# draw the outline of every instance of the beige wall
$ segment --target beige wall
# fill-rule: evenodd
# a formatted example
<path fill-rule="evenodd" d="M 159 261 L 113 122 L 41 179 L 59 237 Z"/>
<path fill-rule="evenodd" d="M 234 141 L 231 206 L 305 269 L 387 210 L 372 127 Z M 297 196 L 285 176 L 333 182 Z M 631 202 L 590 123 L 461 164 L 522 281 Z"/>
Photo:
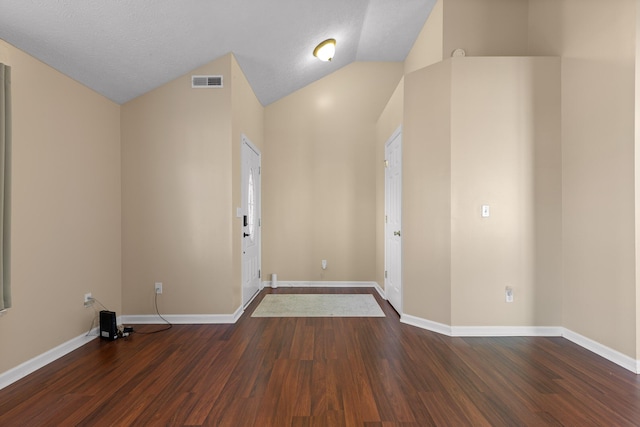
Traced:
<path fill-rule="evenodd" d="M 452 60 L 451 157 L 451 260 L 452 326 L 555 326 L 561 323 L 561 298 L 557 292 L 561 285 L 561 245 L 560 92 L 559 77 L 560 63 L 558 58 L 456 58 Z M 513 287 L 514 303 L 505 303 L 505 286 Z M 490 205 L 490 218 L 482 218 L 480 213 L 482 204 Z"/>
<path fill-rule="evenodd" d="M 165 283 L 159 309 L 168 314 L 229 314 L 240 306 L 240 223 L 234 212 L 240 204 L 240 135 L 245 134 L 263 153 L 263 280 L 278 272 L 280 281 L 376 281 L 383 285 L 383 147 L 391 132 L 403 122 L 404 200 L 404 262 L 404 309 L 407 314 L 455 326 L 533 326 L 560 325 L 632 357 L 640 356 L 636 239 L 637 201 L 635 140 L 637 0 L 447 0 L 439 1 L 404 64 L 354 63 L 262 109 L 232 54 L 225 56 L 120 107 L 1 41 L 0 60 L 14 67 L 13 308 L 0 319 L 0 334 L 15 351 L 0 353 L 0 373 L 86 331 L 95 312 L 80 305 L 86 291 L 120 314 L 153 314 L 153 282 Z M 224 74 L 225 88 L 191 90 L 191 74 Z M 525 54 L 562 56 L 561 64 L 554 58 L 471 58 L 475 56 L 516 56 Z M 470 57 L 439 62 L 460 46 Z M 504 304 L 504 286 L 514 286 L 516 302 Z M 43 329 L 52 312 L 65 328 Z M 491 218 L 480 219 L 479 204 L 491 205 Z M 320 259 L 328 259 L 328 270 L 320 269 Z"/>
<path fill-rule="evenodd" d="M 412 231 L 403 236 L 404 288 L 404 310 L 407 314 L 454 326 L 555 326 L 561 323 L 562 301 L 556 290 L 561 287 L 561 184 L 559 76 L 560 63 L 558 58 L 505 58 L 454 58 L 410 74 L 406 77 L 405 90 L 403 156 L 403 229 Z M 506 305 L 504 294 L 506 285 L 514 288 L 515 302 Z M 479 215 L 482 204 L 490 204 L 491 216 L 484 219 Z"/>
<path fill-rule="evenodd" d="M 376 122 L 402 77 L 403 63 L 362 63 L 352 64 L 270 105 L 265 108 L 265 149 L 263 157 L 263 270 L 267 277 L 277 272 L 279 281 L 376 281 L 376 166 Z M 321 270 L 321 259 L 329 261 L 327 270 Z"/>
<path fill-rule="evenodd" d="M 528 19 L 527 27 L 528 29 L 528 54 L 537 56 L 541 55 L 558 56 L 562 56 L 563 41 L 563 26 L 562 22 L 563 18 L 563 1 L 553 0 L 529 0 Z"/>
<path fill-rule="evenodd" d="M 552 4 L 539 0 L 532 0 L 532 17 L 538 21 L 531 26 L 543 26 L 540 22 L 559 21 L 562 36 L 557 39 L 531 40 L 531 46 L 543 46 L 562 55 L 562 117 L 563 243 L 564 295 L 563 326 L 629 356 L 636 357 L 636 287 L 634 175 L 635 124 L 634 107 L 635 74 L 636 7 L 634 0 L 619 0 L 612 2 L 566 0 Z"/>
<path fill-rule="evenodd" d="M 167 314 L 232 314 L 239 306 L 240 284 L 234 271 L 236 252 L 234 245 L 235 213 L 233 197 L 232 91 L 231 83 L 232 55 L 227 55 L 123 105 L 122 115 L 123 246 L 122 250 L 123 280 L 123 314 L 154 314 L 154 281 L 163 282 L 163 294 L 158 298 L 161 312 Z M 191 74 L 221 74 L 224 79 L 224 87 L 213 89 L 191 89 Z"/>
<path fill-rule="evenodd" d="M 376 214 L 376 258 L 375 281 L 383 288 L 385 283 L 384 277 L 385 263 L 385 243 L 384 236 L 385 224 L 384 220 L 385 216 L 385 168 L 381 166 L 384 164 L 385 156 L 385 147 L 390 138 L 397 129 L 401 127 L 403 120 L 404 88 L 404 78 L 402 78 L 378 120 L 376 124 L 376 206 L 375 210 Z"/>
<path fill-rule="evenodd" d="M 405 67 L 404 72 L 407 74 L 435 63 L 440 62 L 443 58 L 443 4 L 444 0 L 437 0 L 423 28 L 419 34 L 404 62 Z"/>
<path fill-rule="evenodd" d="M 451 130 L 451 61 L 444 61 L 405 76 L 403 148 L 403 311 L 407 314 L 449 325 L 451 321 L 451 278 L 450 274 L 451 230 L 451 150 L 450 146 Z"/>
<path fill-rule="evenodd" d="M 83 294 L 90 292 L 106 306 L 120 314 L 121 306 L 120 223 L 120 163 L 119 106 L 0 40 L 0 59 L 12 67 L 13 140 L 12 279 L 13 307 L 0 318 L 0 335 L 3 343 L 0 352 L 0 373 L 87 332 L 97 312 L 92 308 L 83 308 Z"/>
<path fill-rule="evenodd" d="M 232 56 L 231 60 L 232 124 L 232 189 L 233 207 L 238 208 L 242 207 L 241 194 L 241 143 L 243 135 L 250 140 L 252 144 L 262 152 L 264 151 L 263 135 L 264 131 L 264 109 L 256 97 L 251 87 L 241 69 L 236 59 Z M 241 219 L 235 217 L 233 221 L 233 233 L 232 237 L 233 251 L 233 303 L 235 307 L 240 307 L 242 299 L 242 290 L 241 281 L 242 241 L 241 236 L 243 232 Z"/>
<path fill-rule="evenodd" d="M 487 264 L 480 268 L 482 279 L 473 274 L 474 261 L 466 268 L 468 260 L 453 248 L 453 324 L 513 324 L 553 325 L 558 324 L 630 356 L 637 357 L 640 352 L 638 329 L 640 313 L 636 269 L 635 241 L 636 237 L 634 140 L 635 42 L 637 35 L 636 0 L 609 2 L 566 0 L 503 1 L 446 0 L 444 6 L 444 57 L 457 47 L 463 47 L 469 56 L 492 56 L 547 55 L 562 56 L 559 81 L 547 82 L 553 72 L 539 81 L 529 81 L 546 89 L 528 94 L 531 141 L 523 140 L 530 177 L 514 176 L 509 164 L 516 154 L 498 150 L 491 156 L 479 156 L 491 165 L 490 175 L 502 174 L 516 180 L 516 186 L 530 186 L 531 190 L 517 196 L 517 213 L 511 232 L 525 238 L 525 243 L 517 243 L 520 260 L 505 271 L 525 288 L 516 290 L 516 303 L 508 306 L 489 304 L 494 309 L 485 317 L 480 309 L 468 310 L 471 305 L 482 306 L 489 292 L 502 301 L 507 278 L 492 274 Z M 474 169 L 463 163 L 468 147 L 456 140 L 456 134 L 466 133 L 470 142 L 474 128 L 468 126 L 469 121 L 493 115 L 496 123 L 508 123 L 515 112 L 503 110 L 505 94 L 497 82 L 483 93 L 470 93 L 465 86 L 456 86 L 457 81 L 472 82 L 476 76 L 472 73 L 454 80 L 454 104 L 477 106 L 463 115 L 453 106 L 453 122 L 464 117 L 464 125 L 453 124 L 453 178 L 463 182 Z M 427 299 L 411 281 L 421 277 L 418 260 L 410 260 L 415 249 L 405 236 L 405 301 L 416 303 L 415 308 L 405 307 L 408 313 L 434 320 L 433 311 L 416 302 Z M 412 150 L 412 109 L 427 108 L 411 103 L 428 79 L 418 83 L 419 73 L 411 73 L 405 82 L 405 150 Z M 473 208 L 470 204 L 456 213 L 459 195 L 453 187 L 453 240 L 460 233 L 458 247 L 463 248 L 468 236 L 482 237 L 470 218 L 467 230 L 460 230 L 459 214 Z M 519 301 L 527 306 L 521 312 L 509 314 L 504 309 L 517 308 Z M 413 216 L 416 211 L 405 202 L 405 216 Z M 513 235 L 505 235 L 505 241 L 498 244 L 514 243 Z M 427 140 L 427 129 L 415 134 Z M 484 285 L 474 287 L 479 280 L 488 280 Z M 475 191 L 467 193 L 470 201 Z M 507 77 L 505 83 L 515 83 Z"/>
<path fill-rule="evenodd" d="M 528 0 L 444 0 L 443 54 L 445 58 L 450 57 L 453 51 L 458 48 L 463 48 L 468 56 L 518 56 L 527 54 L 528 38 L 527 30 L 528 26 Z"/>

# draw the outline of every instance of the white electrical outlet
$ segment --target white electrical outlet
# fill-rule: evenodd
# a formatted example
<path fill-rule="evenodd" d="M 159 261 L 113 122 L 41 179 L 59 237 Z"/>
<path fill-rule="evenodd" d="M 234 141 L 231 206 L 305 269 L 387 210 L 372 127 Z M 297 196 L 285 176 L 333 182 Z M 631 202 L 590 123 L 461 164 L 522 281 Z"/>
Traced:
<path fill-rule="evenodd" d="M 162 294 L 162 282 L 156 282 L 155 285 L 155 293 L 158 294 Z"/>
<path fill-rule="evenodd" d="M 324 258 L 321 262 L 322 269 L 325 270 L 326 270 L 327 266 L 327 260 L 324 260 Z"/>
<path fill-rule="evenodd" d="M 513 290 L 511 287 L 507 286 L 505 289 L 505 301 L 508 303 L 512 303 L 514 300 Z"/>
<path fill-rule="evenodd" d="M 84 306 L 87 307 L 91 306 L 93 303 L 92 293 L 87 293 L 85 294 L 84 295 Z"/>

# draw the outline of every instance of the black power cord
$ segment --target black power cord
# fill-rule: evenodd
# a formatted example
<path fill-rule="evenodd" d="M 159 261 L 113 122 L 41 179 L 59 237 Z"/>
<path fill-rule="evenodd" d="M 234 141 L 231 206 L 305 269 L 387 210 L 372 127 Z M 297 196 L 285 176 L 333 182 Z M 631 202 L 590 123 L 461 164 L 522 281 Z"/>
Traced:
<path fill-rule="evenodd" d="M 91 322 L 89 329 L 87 332 L 88 333 L 84 336 L 99 336 L 99 334 L 93 335 L 91 334 L 91 330 L 92 331 L 97 318 L 98 318 L 99 312 L 94 306 L 94 315 Z M 90 301 L 92 306 L 94 302 L 96 302 L 105 310 L 109 311 L 99 300 L 93 297 L 91 297 L 87 300 Z"/>
<path fill-rule="evenodd" d="M 152 334 L 161 332 L 166 331 L 172 328 L 174 326 L 170 322 L 161 315 L 158 308 L 157 293 L 155 295 L 154 302 L 156 313 L 168 326 L 158 330 L 147 332 L 134 331 L 139 334 Z M 121 337 L 125 337 L 134 332 L 133 327 L 129 326 L 123 326 L 122 328 L 118 327 L 118 335 Z M 95 315 L 92 319 L 88 332 L 85 336 L 92 336 L 91 332 L 98 316 L 98 312 L 94 306 Z M 96 302 L 106 311 L 111 311 L 95 297 L 91 297 L 89 301 Z"/>
<path fill-rule="evenodd" d="M 136 332 L 134 333 L 143 334 L 153 334 L 161 332 L 166 331 L 172 328 L 173 326 L 170 322 L 161 315 L 158 309 L 158 295 L 156 292 L 154 300 L 155 305 L 156 313 L 168 326 L 158 330 L 147 332 L 134 331 Z"/>

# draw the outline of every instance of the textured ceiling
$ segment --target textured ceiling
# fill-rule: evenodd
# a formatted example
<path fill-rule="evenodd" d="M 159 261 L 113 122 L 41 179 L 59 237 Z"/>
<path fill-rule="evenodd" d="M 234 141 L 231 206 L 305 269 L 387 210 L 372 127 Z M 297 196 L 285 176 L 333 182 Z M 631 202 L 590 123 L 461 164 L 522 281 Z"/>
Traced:
<path fill-rule="evenodd" d="M 124 103 L 232 51 L 261 103 L 267 105 L 354 61 L 403 61 L 424 24 L 436 0 L 120 0 L 0 0 L 0 38 L 35 57 L 118 103 Z M 326 38 L 335 38 L 338 43 L 333 62 L 324 63 L 312 56 L 313 47 Z"/>

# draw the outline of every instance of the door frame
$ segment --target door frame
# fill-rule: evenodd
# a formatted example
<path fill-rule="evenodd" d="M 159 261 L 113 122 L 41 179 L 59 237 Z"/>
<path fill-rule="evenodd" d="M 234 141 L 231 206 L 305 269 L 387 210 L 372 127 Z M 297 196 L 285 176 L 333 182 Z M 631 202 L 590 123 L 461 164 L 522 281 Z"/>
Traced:
<path fill-rule="evenodd" d="M 241 172 L 240 184 L 241 200 L 238 218 L 242 220 L 243 216 L 247 214 L 244 210 L 245 197 L 244 190 L 245 161 L 244 156 L 244 148 L 245 144 L 251 150 L 257 154 L 258 158 L 259 176 L 256 188 L 254 190 L 258 193 L 256 235 L 258 251 L 258 262 L 259 276 L 258 291 L 252 296 L 250 300 L 245 303 L 244 286 L 245 279 L 244 266 L 244 239 L 243 235 L 245 226 L 241 223 L 242 232 L 239 236 L 241 240 L 240 246 L 241 254 L 241 295 L 242 307 L 245 308 L 252 302 L 262 288 L 262 277 L 261 273 L 262 267 L 262 250 L 261 227 L 262 190 L 261 166 L 262 160 L 261 151 L 245 135 L 241 134 Z"/>
<path fill-rule="evenodd" d="M 384 148 L 385 169 L 384 182 L 384 263 L 385 295 L 389 301 L 389 290 L 387 287 L 389 254 L 388 253 L 388 234 L 390 230 L 387 219 L 388 213 L 388 205 L 389 195 L 387 189 L 388 168 L 386 167 L 387 163 L 387 151 L 389 147 L 398 137 L 402 138 L 402 126 L 399 126 L 391 135 L 385 143 Z M 403 275 L 403 242 L 400 238 L 400 258 L 399 262 L 400 290 L 400 296 L 399 307 L 392 306 L 397 310 L 399 315 L 402 315 L 404 303 L 404 288 L 402 279 Z M 402 232 L 402 176 L 402 157 L 400 163 L 400 175 L 401 179 L 400 186 L 400 223 Z M 402 139 L 400 139 L 400 149 L 402 154 Z"/>

